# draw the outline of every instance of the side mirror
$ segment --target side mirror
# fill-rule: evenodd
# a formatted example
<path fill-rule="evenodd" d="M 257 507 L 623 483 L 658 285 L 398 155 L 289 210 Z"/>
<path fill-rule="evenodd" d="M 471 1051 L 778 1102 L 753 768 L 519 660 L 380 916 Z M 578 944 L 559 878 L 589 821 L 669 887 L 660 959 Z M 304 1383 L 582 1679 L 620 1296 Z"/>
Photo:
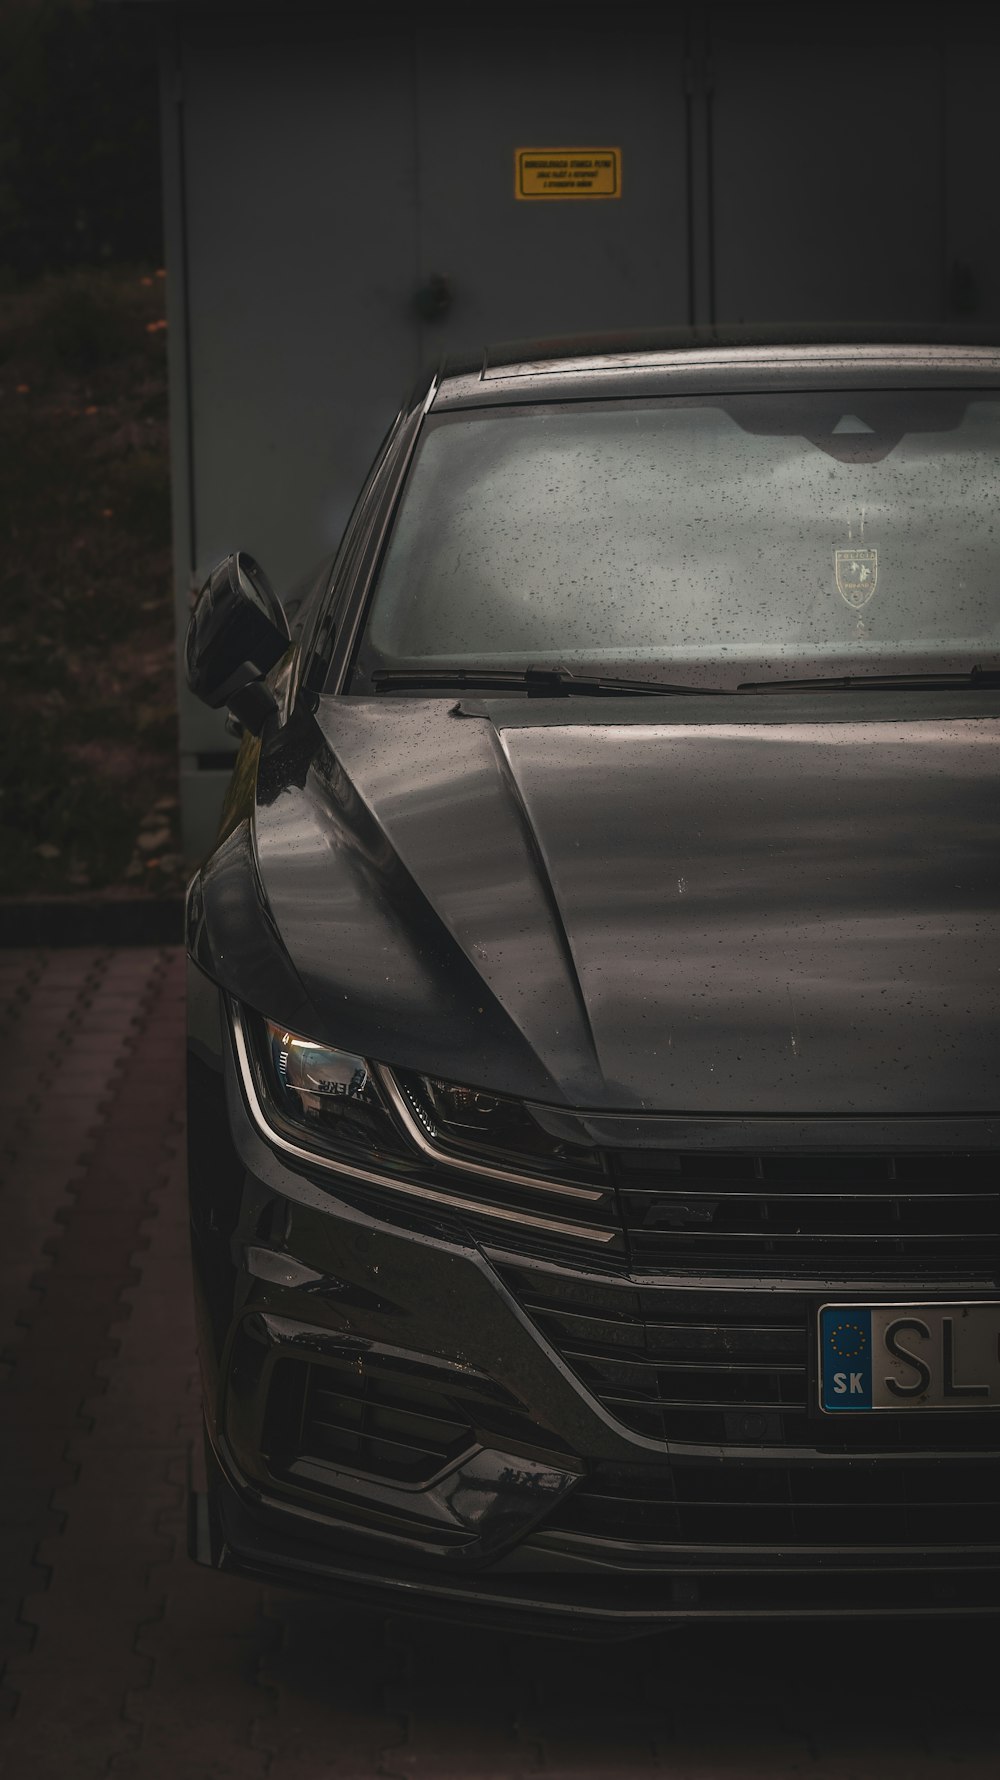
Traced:
<path fill-rule="evenodd" d="M 263 571 L 247 552 L 235 552 L 217 565 L 202 588 L 188 624 L 185 645 L 186 678 L 191 691 L 212 709 L 227 706 L 240 723 L 257 735 L 275 704 L 270 691 L 260 683 L 288 648 L 290 639 L 286 617 Z"/>

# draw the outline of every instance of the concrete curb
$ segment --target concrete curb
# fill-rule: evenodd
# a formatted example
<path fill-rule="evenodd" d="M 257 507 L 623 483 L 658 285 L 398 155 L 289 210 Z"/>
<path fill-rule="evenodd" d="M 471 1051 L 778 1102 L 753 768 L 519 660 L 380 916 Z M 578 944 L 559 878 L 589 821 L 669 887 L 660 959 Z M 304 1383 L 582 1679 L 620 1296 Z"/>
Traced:
<path fill-rule="evenodd" d="M 180 944 L 183 936 L 183 898 L 179 896 L 160 899 L 136 897 L 96 898 L 57 897 L 29 900 L 0 899 L 0 947 L 137 946 Z"/>

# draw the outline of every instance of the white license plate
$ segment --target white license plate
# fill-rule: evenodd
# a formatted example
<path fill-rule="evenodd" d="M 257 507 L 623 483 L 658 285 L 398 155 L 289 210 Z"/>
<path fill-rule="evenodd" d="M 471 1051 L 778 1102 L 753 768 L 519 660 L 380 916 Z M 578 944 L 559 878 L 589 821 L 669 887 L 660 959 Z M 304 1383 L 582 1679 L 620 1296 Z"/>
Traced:
<path fill-rule="evenodd" d="M 1000 1301 L 932 1304 L 826 1305 L 819 1310 L 819 1404 L 826 1413 L 913 1409 L 1000 1410 Z"/>

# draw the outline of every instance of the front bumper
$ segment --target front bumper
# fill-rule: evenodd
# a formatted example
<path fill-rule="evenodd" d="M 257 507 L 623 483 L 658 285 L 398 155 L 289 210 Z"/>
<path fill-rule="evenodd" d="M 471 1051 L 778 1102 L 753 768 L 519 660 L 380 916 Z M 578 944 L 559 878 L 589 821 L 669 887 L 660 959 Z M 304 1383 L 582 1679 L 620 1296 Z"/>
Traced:
<path fill-rule="evenodd" d="M 191 1140 L 192 1233 L 208 1438 L 208 1490 L 192 1499 L 191 1554 L 214 1568 L 332 1590 L 341 1597 L 578 1635 L 632 1635 L 687 1619 L 978 1614 L 1000 1612 L 1000 1525 L 970 1528 L 965 1497 L 983 1505 L 1000 1497 L 1000 1428 L 991 1443 L 979 1420 L 970 1446 L 957 1422 L 924 1434 L 910 1417 L 872 1433 L 818 1430 L 812 1443 L 800 1419 L 732 1415 L 711 1442 L 629 1428 L 585 1380 L 569 1339 L 552 1340 L 533 1300 L 558 1300 L 564 1328 L 601 1305 L 610 1343 L 637 1301 L 645 1316 L 681 1318 L 693 1301 L 703 1319 L 771 1318 L 776 1332 L 809 1315 L 826 1285 L 777 1290 L 749 1282 L 644 1282 L 573 1256 L 502 1248 L 445 1211 L 388 1205 L 371 1193 L 346 1191 L 287 1165 L 262 1138 L 248 1115 L 216 991 L 194 972 L 193 997 L 202 1011 L 192 1065 Z"/>
<path fill-rule="evenodd" d="M 255 1495 L 251 1503 L 211 1456 L 206 1490 L 189 1495 L 189 1555 L 204 1566 L 281 1585 L 323 1590 L 346 1602 L 393 1611 L 580 1639 L 631 1638 L 693 1620 L 825 1619 L 843 1617 L 872 1619 L 991 1616 L 1000 1611 L 1000 1555 L 967 1554 L 965 1559 L 875 1550 L 865 1554 L 828 1553 L 807 1558 L 792 1552 L 728 1554 L 719 1551 L 663 1554 L 651 1565 L 649 1551 L 636 1551 L 624 1563 L 608 1554 L 581 1554 L 557 1536 L 527 1536 L 516 1552 L 475 1573 L 431 1571 L 414 1561 L 383 1553 L 381 1559 L 326 1542 L 328 1529 Z"/>

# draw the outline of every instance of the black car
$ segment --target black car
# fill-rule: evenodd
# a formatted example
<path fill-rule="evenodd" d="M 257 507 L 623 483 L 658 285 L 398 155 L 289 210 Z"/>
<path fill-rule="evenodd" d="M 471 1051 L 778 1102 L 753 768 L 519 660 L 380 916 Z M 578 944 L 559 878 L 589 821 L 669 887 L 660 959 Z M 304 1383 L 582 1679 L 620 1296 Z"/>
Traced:
<path fill-rule="evenodd" d="M 430 377 L 391 428 L 334 559 L 282 606 L 252 558 L 237 552 L 210 577 L 187 637 L 190 684 L 244 733 L 218 841 L 189 891 L 191 1215 L 207 1428 L 208 1491 L 192 1498 L 191 1549 L 203 1563 L 375 1600 L 571 1631 L 631 1633 L 688 1617 L 989 1613 L 1000 1609 L 1000 1192 L 997 1049 L 1000 984 L 1000 348 L 952 341 L 729 341 L 664 338 L 498 351 Z"/>

